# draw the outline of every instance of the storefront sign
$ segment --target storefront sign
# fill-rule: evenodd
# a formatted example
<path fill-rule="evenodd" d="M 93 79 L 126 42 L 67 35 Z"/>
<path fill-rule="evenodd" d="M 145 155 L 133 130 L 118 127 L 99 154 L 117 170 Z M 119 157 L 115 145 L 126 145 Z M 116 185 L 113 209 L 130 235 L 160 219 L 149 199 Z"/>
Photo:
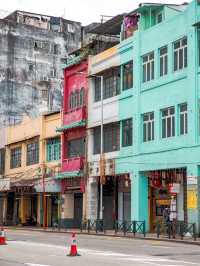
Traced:
<path fill-rule="evenodd" d="M 187 193 L 187 208 L 190 209 L 197 209 L 197 191 L 195 190 L 188 190 Z"/>
<path fill-rule="evenodd" d="M 187 184 L 190 185 L 196 185 L 197 183 L 197 176 L 187 176 Z"/>
<path fill-rule="evenodd" d="M 6 191 L 10 190 L 10 179 L 8 178 L 4 179 L 0 179 L 0 191 Z"/>
<path fill-rule="evenodd" d="M 60 182 L 52 178 L 46 178 L 44 184 L 44 188 L 43 185 L 43 180 L 39 180 L 35 185 L 34 187 L 36 191 L 36 192 L 41 193 L 45 190 L 45 192 L 53 193 L 57 193 L 61 192 L 61 187 Z"/>
<path fill-rule="evenodd" d="M 171 194 L 176 194 L 180 193 L 180 184 L 178 183 L 172 183 L 174 184 L 169 184 L 169 190 Z"/>

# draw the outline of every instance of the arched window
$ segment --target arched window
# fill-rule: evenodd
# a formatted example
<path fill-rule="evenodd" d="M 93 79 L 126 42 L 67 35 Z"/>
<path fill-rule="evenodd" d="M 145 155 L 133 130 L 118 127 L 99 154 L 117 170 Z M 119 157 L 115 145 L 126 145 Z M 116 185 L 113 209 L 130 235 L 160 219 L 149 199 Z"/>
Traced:
<path fill-rule="evenodd" d="M 75 103 L 74 109 L 75 107 L 76 109 L 79 105 L 79 92 L 77 89 L 74 94 L 75 96 L 74 95 L 75 99 L 74 101 Z"/>
<path fill-rule="evenodd" d="M 73 109 L 73 93 L 74 92 L 70 93 L 69 104 L 70 109 Z"/>
<path fill-rule="evenodd" d="M 80 91 L 80 97 L 79 95 L 80 101 L 80 106 L 83 106 L 84 104 L 84 88 L 82 87 Z"/>

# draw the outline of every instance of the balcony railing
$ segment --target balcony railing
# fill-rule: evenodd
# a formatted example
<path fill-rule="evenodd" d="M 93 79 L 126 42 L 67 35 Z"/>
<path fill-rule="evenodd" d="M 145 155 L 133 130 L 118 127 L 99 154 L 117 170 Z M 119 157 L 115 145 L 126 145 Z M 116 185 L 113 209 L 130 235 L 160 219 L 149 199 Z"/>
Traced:
<path fill-rule="evenodd" d="M 62 164 L 62 172 L 71 172 L 83 170 L 84 162 L 84 157 L 77 157 L 73 158 L 63 159 Z"/>
<path fill-rule="evenodd" d="M 69 125 L 73 123 L 81 121 L 86 120 L 86 108 L 85 106 L 74 110 L 66 112 L 63 113 L 63 123 L 64 127 L 65 125 Z"/>

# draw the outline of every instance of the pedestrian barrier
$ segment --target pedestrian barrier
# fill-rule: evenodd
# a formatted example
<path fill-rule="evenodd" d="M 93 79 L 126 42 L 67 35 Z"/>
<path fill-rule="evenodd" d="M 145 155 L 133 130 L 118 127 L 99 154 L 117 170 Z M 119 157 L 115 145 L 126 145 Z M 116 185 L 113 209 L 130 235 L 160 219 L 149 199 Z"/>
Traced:
<path fill-rule="evenodd" d="M 119 232 L 123 232 L 124 236 L 125 235 L 128 233 L 132 233 L 134 236 L 135 238 L 136 233 L 139 233 L 144 235 L 145 238 L 146 234 L 146 230 L 145 221 L 124 221 L 116 220 L 114 224 L 115 232 L 116 235 Z"/>
<path fill-rule="evenodd" d="M 6 245 L 7 243 L 6 242 L 6 238 L 4 229 L 2 226 L 0 233 L 0 245 Z"/>
<path fill-rule="evenodd" d="M 76 237 L 75 233 L 72 233 L 71 241 L 70 254 L 69 252 L 68 256 L 80 256 L 80 255 L 77 250 L 77 244 Z"/>
<path fill-rule="evenodd" d="M 87 220 L 82 221 L 80 231 L 81 229 L 81 233 L 84 230 L 88 232 L 89 234 L 92 231 L 97 233 L 101 232 L 105 233 L 104 224 L 103 220 L 99 219 L 96 219 L 94 220 L 89 219 Z"/>
<path fill-rule="evenodd" d="M 143 234 L 145 238 L 146 234 L 146 230 L 145 221 L 125 221 L 115 220 L 114 223 L 113 228 L 115 232 L 115 234 L 122 233 L 125 235 L 128 233 L 132 233 L 135 237 L 136 233 Z M 105 225 L 104 221 L 99 219 L 95 220 L 93 220 L 87 219 L 89 220 L 84 220 L 81 225 L 81 232 L 85 231 L 89 233 L 92 231 L 98 233 L 104 233 L 104 235 L 106 231 L 105 229 Z"/>
<path fill-rule="evenodd" d="M 196 228 L 196 224 L 194 223 L 187 223 L 183 221 L 171 221 L 169 222 L 161 222 L 156 224 L 156 228 L 157 238 L 159 238 L 161 234 L 162 235 L 168 236 L 169 239 L 178 237 L 182 239 L 183 241 L 183 238 L 188 236 L 193 238 L 195 241 L 197 237 Z"/>

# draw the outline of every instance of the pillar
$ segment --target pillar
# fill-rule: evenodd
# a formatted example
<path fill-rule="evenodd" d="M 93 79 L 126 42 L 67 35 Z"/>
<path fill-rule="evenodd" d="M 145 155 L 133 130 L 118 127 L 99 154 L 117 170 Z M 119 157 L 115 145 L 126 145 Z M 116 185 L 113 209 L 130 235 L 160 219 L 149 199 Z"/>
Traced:
<path fill-rule="evenodd" d="M 187 217 L 188 223 L 196 223 L 198 231 L 199 233 L 200 231 L 200 206 L 198 198 L 198 195 L 200 191 L 200 182 L 198 179 L 198 177 L 200 173 L 200 167 L 199 167 L 196 165 L 189 165 L 187 168 Z"/>
<path fill-rule="evenodd" d="M 135 173 L 131 175 L 131 219 L 137 221 L 145 221 L 146 223 L 146 229 L 148 232 L 149 225 L 149 221 L 148 216 L 149 218 L 148 211 L 148 178 L 138 172 L 133 172 Z"/>
<path fill-rule="evenodd" d="M 87 219 L 89 219 L 93 220 L 97 219 L 98 215 L 97 210 L 98 212 L 98 183 L 96 178 L 94 178 L 90 177 L 89 179 L 88 177 L 87 193 L 88 197 L 87 198 Z"/>

